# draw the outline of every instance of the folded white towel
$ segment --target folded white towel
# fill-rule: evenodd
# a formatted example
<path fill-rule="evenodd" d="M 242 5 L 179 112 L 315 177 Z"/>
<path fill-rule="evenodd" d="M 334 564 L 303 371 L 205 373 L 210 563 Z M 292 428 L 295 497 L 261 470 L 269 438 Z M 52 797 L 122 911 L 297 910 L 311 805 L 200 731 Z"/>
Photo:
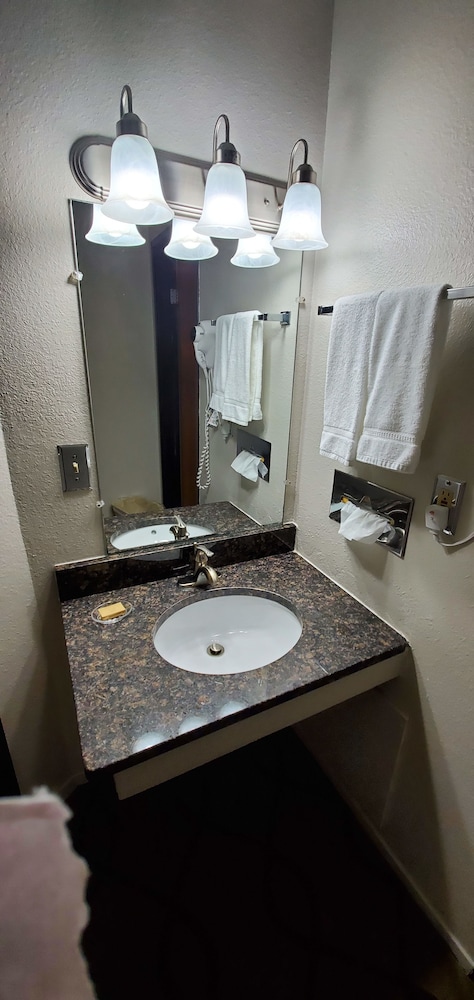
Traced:
<path fill-rule="evenodd" d="M 245 426 L 253 420 L 262 420 L 261 400 L 263 345 L 263 322 L 258 320 L 259 310 L 219 316 L 216 326 L 216 349 L 214 369 L 214 388 L 210 403 L 210 407 L 220 413 L 223 419 Z"/>
<path fill-rule="evenodd" d="M 362 425 L 366 401 L 367 387 L 367 367 L 376 306 L 380 292 L 339 298 L 334 305 L 328 352 L 324 409 L 324 420 L 320 448 L 321 455 L 348 465 L 355 459 L 357 443 Z"/>
<path fill-rule="evenodd" d="M 370 349 L 368 369 L 368 397 L 362 433 L 358 444 L 356 456 L 358 461 L 406 473 L 414 473 L 419 460 L 421 445 L 427 425 L 448 328 L 452 302 L 446 298 L 447 285 L 436 285 L 385 291 L 378 299 Z"/>

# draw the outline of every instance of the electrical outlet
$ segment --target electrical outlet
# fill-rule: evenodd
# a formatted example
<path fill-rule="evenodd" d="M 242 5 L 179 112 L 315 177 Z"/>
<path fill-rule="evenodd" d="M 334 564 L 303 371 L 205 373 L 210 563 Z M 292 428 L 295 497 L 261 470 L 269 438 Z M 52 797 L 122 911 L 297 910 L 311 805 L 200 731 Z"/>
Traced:
<path fill-rule="evenodd" d="M 459 517 L 460 509 L 466 483 L 461 481 L 457 481 L 441 474 L 436 477 L 431 500 L 431 503 L 448 509 L 448 518 L 444 533 L 450 535 L 454 535 Z"/>
<path fill-rule="evenodd" d="M 455 495 L 453 491 L 446 488 L 441 488 L 436 501 L 437 505 L 438 505 L 450 508 L 454 505 L 455 501 Z"/>

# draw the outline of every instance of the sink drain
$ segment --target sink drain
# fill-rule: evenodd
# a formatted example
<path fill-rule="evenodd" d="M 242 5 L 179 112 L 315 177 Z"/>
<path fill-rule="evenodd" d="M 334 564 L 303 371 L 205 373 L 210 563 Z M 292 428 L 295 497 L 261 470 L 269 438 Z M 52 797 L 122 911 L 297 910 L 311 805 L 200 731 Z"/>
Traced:
<path fill-rule="evenodd" d="M 207 651 L 208 655 L 215 657 L 222 655 L 225 651 L 225 648 L 220 643 L 214 642 L 207 647 Z"/>

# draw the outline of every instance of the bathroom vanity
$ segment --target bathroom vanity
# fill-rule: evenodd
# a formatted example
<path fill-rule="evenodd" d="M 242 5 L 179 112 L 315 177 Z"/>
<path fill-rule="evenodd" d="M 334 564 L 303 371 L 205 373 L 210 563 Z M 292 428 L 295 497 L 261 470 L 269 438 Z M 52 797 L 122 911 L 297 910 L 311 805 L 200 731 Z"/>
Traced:
<path fill-rule="evenodd" d="M 212 590 L 181 590 L 176 580 L 188 570 L 189 546 L 179 550 L 179 563 L 114 558 L 60 566 L 56 570 L 84 764 L 88 778 L 113 773 L 119 798 L 127 797 L 389 680 L 400 673 L 409 656 L 408 641 L 293 551 L 295 526 L 285 526 L 277 531 L 262 528 L 249 535 L 216 543 L 212 562 L 220 575 Z M 299 640 L 284 656 L 258 669 L 228 675 L 192 673 L 169 663 L 155 649 L 153 638 L 157 621 L 191 600 L 201 601 L 230 590 L 276 595 L 296 613 L 303 627 Z M 120 601 L 132 609 L 126 617 L 98 625 L 91 616 L 98 605 Z"/>
<path fill-rule="evenodd" d="M 111 555 L 132 549 L 150 552 L 150 546 L 154 547 L 152 535 L 143 544 L 135 533 L 143 528 L 151 529 L 181 519 L 187 525 L 197 523 L 202 534 L 207 536 L 210 542 L 216 537 L 230 537 L 255 532 L 256 522 L 230 502 L 222 501 L 205 504 L 170 508 L 160 513 L 137 513 L 133 514 L 119 513 L 104 518 L 104 532 L 107 552 Z M 172 544 L 174 536 L 168 531 L 168 544 Z M 117 540 L 121 536 L 125 539 L 118 547 Z M 157 545 L 161 544 L 161 539 L 157 534 Z M 125 542 L 128 533 L 130 538 L 130 543 Z"/>

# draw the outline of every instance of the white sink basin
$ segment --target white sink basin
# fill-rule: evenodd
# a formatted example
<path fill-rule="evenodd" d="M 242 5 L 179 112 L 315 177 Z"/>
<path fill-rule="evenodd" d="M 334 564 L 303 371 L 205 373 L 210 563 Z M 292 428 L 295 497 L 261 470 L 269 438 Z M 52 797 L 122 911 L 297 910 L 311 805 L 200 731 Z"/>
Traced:
<path fill-rule="evenodd" d="M 276 595 L 267 595 L 260 591 L 236 590 L 215 591 L 200 597 L 196 596 L 160 618 L 156 624 L 153 636 L 155 648 L 162 657 L 173 665 L 195 673 L 226 675 L 258 669 L 282 657 L 297 643 L 302 631 L 300 620 L 288 602 Z"/>
<path fill-rule="evenodd" d="M 113 535 L 110 540 L 113 547 L 119 550 L 124 550 L 132 548 L 150 546 L 167 543 L 175 541 L 175 537 L 171 530 L 172 526 L 176 526 L 176 522 L 154 524 L 135 529 L 133 529 Z M 186 523 L 188 537 L 193 538 L 212 534 L 211 530 L 195 524 L 190 524 Z"/>

